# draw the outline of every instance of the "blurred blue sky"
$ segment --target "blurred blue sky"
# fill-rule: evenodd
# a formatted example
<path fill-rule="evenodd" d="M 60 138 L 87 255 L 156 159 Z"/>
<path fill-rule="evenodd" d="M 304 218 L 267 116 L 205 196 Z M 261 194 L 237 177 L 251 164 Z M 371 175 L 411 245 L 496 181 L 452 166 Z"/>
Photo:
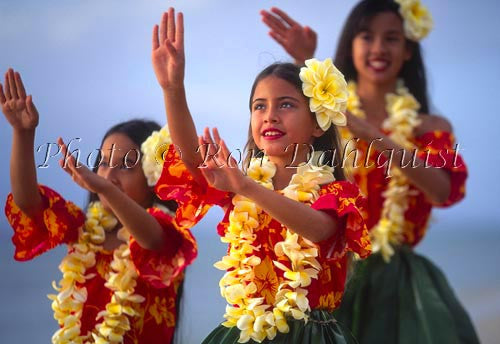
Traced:
<path fill-rule="evenodd" d="M 54 142 L 59 134 L 67 139 L 81 136 L 82 142 L 77 145 L 85 156 L 98 146 L 105 130 L 115 123 L 133 117 L 149 117 L 164 123 L 163 101 L 150 64 L 151 29 L 160 18 L 162 11 L 172 5 L 185 12 L 187 68 L 186 83 L 189 102 L 198 127 L 218 125 L 228 143 L 235 147 L 243 147 L 248 121 L 247 100 L 252 82 L 257 72 L 271 62 L 287 60 L 287 55 L 267 34 L 267 29 L 260 21 L 259 10 L 279 3 L 275 1 L 248 2 L 223 0 L 161 1 L 101 0 L 73 1 L 51 0 L 42 2 L 22 0 L 14 2 L 2 0 L 0 4 L 0 72 L 11 66 L 20 71 L 41 115 L 36 144 Z M 460 204 L 437 215 L 442 221 L 471 224 L 478 220 L 500 225 L 500 219 L 495 202 L 500 186 L 497 181 L 500 158 L 496 142 L 499 124 L 496 83 L 500 78 L 500 31 L 495 27 L 500 5 L 495 0 L 482 0 L 480 4 L 462 0 L 457 1 L 429 0 L 427 4 L 434 16 L 435 29 L 423 43 L 425 60 L 428 68 L 430 92 L 435 113 L 444 115 L 452 121 L 470 172 L 466 199 Z M 352 5 L 351 1 L 312 1 L 308 2 L 279 2 L 280 6 L 299 21 L 314 28 L 319 36 L 318 59 L 332 56 L 340 29 Z M 64 191 L 64 195 L 80 204 L 84 201 L 85 193 L 73 184 L 56 165 L 54 158 L 49 169 L 39 170 L 40 181 Z M 5 162 L 0 169 L 0 197 L 8 192 L 8 161 L 10 154 L 11 129 L 2 116 L 0 122 L 1 158 Z M 37 162 L 43 161 L 43 153 L 38 153 Z"/>
<path fill-rule="evenodd" d="M 161 91 L 156 82 L 150 63 L 151 33 L 153 25 L 159 21 L 163 11 L 172 5 L 185 13 L 186 49 L 187 62 L 186 87 L 192 113 L 198 126 L 217 126 L 230 146 L 242 148 L 245 142 L 249 115 L 247 103 L 251 85 L 256 74 L 269 63 L 289 60 L 286 54 L 267 34 L 267 28 L 260 22 L 259 9 L 279 6 L 300 22 L 315 29 L 319 37 L 318 58 L 325 58 L 333 55 L 340 29 L 354 1 L 240 1 L 218 0 L 162 1 L 102 0 L 68 1 L 0 0 L 0 72 L 11 66 L 22 73 L 28 92 L 32 94 L 40 113 L 40 122 L 36 139 L 37 145 L 55 141 L 59 135 L 66 139 L 81 137 L 82 141 L 76 145 L 85 156 L 98 147 L 103 134 L 113 124 L 134 117 L 149 117 L 163 124 L 165 120 Z M 429 86 L 434 112 L 451 119 L 469 169 L 466 200 L 451 208 L 435 212 L 434 226 L 449 231 L 469 231 L 472 237 L 479 226 L 483 231 L 498 231 L 500 224 L 498 207 L 500 154 L 497 150 L 500 122 L 498 104 L 498 81 L 500 77 L 500 31 L 497 26 L 500 3 L 494 0 L 469 1 L 461 0 L 424 0 L 434 16 L 435 29 L 423 43 L 424 56 L 428 71 Z M 84 206 L 86 193 L 71 182 L 52 158 L 50 168 L 38 170 L 39 181 L 53 187 L 75 203 Z M 4 200 L 10 188 L 8 179 L 11 139 L 11 129 L 4 117 L 0 116 L 0 199 Z M 0 266 L 12 257 L 11 233 L 4 216 L 0 216 Z M 203 228 L 197 235 L 198 239 L 206 237 L 216 241 L 214 228 Z M 218 296 L 216 281 L 212 283 L 209 295 Z M 39 153 L 36 158 L 39 163 L 43 162 L 43 153 Z M 56 267 L 50 266 L 51 272 L 57 277 Z M 221 215 L 217 212 L 210 215 L 215 219 Z"/>

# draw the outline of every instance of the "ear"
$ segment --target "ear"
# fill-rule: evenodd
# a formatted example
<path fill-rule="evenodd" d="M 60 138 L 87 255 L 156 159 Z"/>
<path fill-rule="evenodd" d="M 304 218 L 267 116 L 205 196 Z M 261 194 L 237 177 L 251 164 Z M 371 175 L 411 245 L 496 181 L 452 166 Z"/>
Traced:
<path fill-rule="evenodd" d="M 321 137 L 325 132 L 325 130 L 324 132 L 316 122 L 315 130 L 314 128 L 312 135 L 312 136 L 316 138 Z"/>

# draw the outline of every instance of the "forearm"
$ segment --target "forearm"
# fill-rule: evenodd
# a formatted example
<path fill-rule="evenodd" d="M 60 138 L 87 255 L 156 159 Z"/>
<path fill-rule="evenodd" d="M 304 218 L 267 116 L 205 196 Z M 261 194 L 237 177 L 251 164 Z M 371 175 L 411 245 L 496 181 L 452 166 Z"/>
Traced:
<path fill-rule="evenodd" d="M 195 125 L 188 108 L 184 86 L 177 88 L 170 88 L 164 91 L 164 100 L 170 134 L 173 142 L 180 150 L 182 160 L 193 175 L 199 175 L 198 166 L 201 164 L 202 160 L 198 151 L 198 138 Z"/>
<path fill-rule="evenodd" d="M 120 190 L 114 184 L 110 184 L 100 193 L 107 201 L 113 212 L 120 222 L 130 233 L 139 244 L 143 248 L 151 250 L 157 250 L 163 247 L 163 240 L 165 240 L 162 227 L 156 219 L 143 208 Z"/>
<path fill-rule="evenodd" d="M 411 183 L 425 194 L 429 200 L 435 203 L 440 204 L 444 203 L 449 197 L 451 190 L 450 176 L 446 171 L 441 169 L 427 166 L 423 160 L 415 156 L 414 159 L 414 163 L 402 162 L 400 158 L 396 163 L 392 161 L 392 165 L 400 169 L 410 181 Z M 382 140 L 373 141 L 376 149 L 380 151 L 393 152 L 400 152 L 405 157 L 413 157 L 415 152 L 404 149 L 396 143 L 386 135 L 381 135 Z M 394 158 L 391 152 L 390 158 Z"/>
<path fill-rule="evenodd" d="M 274 191 L 268 189 L 250 180 L 249 180 L 242 189 L 242 195 L 252 200 L 272 217 L 294 232 L 314 242 L 318 242 L 329 238 L 336 232 L 337 228 L 338 222 L 325 212 L 316 210 L 300 202 L 288 198 Z"/>
<path fill-rule="evenodd" d="M 28 215 L 33 216 L 42 209 L 42 200 L 38 188 L 34 155 L 34 145 L 35 129 L 26 131 L 14 130 L 10 166 L 10 173 L 11 187 L 14 200 L 17 206 Z"/>

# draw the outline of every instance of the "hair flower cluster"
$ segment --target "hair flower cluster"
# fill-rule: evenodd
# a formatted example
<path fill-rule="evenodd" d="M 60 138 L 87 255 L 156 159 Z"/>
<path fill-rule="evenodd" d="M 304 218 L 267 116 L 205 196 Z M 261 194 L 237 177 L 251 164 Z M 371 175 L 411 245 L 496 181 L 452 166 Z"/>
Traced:
<path fill-rule="evenodd" d="M 394 1 L 400 5 L 399 11 L 404 20 L 404 26 L 405 36 L 409 39 L 415 41 L 419 41 L 426 37 L 433 28 L 433 22 L 432 17 L 428 9 L 418 0 L 396 0 Z"/>
<path fill-rule="evenodd" d="M 316 113 L 317 122 L 323 131 L 327 131 L 331 124 L 342 126 L 346 126 L 346 117 L 344 113 L 346 109 L 348 96 L 347 84 L 343 75 L 334 65 L 331 58 L 321 61 L 315 59 L 310 59 L 304 62 L 306 66 L 301 68 L 300 77 L 303 83 L 302 87 L 304 95 L 310 98 L 309 106 L 311 111 Z"/>
<path fill-rule="evenodd" d="M 149 186 L 155 186 L 156 183 L 161 175 L 164 159 L 164 154 L 168 149 L 169 146 L 172 142 L 167 126 L 164 126 L 161 130 L 153 132 L 141 145 L 141 151 L 143 155 L 142 160 L 142 167 Z"/>

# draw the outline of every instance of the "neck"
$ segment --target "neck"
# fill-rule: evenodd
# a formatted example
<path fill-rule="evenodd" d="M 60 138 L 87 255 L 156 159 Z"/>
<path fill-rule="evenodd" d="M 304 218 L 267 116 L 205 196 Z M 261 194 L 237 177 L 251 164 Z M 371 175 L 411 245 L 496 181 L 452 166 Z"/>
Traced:
<path fill-rule="evenodd" d="M 386 94 L 395 92 L 396 88 L 397 80 L 393 80 L 386 83 L 375 83 L 362 78 L 359 78 L 357 89 L 358 95 L 361 101 L 367 117 L 372 119 L 383 118 L 387 117 L 386 110 Z"/>
<path fill-rule="evenodd" d="M 286 158 L 286 159 L 279 157 L 269 157 L 269 160 L 274 164 L 276 168 L 276 172 L 273 178 L 273 184 L 275 190 L 281 190 L 288 186 L 292 176 L 296 173 L 296 168 L 290 166 L 296 166 L 300 163 L 293 162 L 295 163 L 291 164 L 291 158 Z"/>

